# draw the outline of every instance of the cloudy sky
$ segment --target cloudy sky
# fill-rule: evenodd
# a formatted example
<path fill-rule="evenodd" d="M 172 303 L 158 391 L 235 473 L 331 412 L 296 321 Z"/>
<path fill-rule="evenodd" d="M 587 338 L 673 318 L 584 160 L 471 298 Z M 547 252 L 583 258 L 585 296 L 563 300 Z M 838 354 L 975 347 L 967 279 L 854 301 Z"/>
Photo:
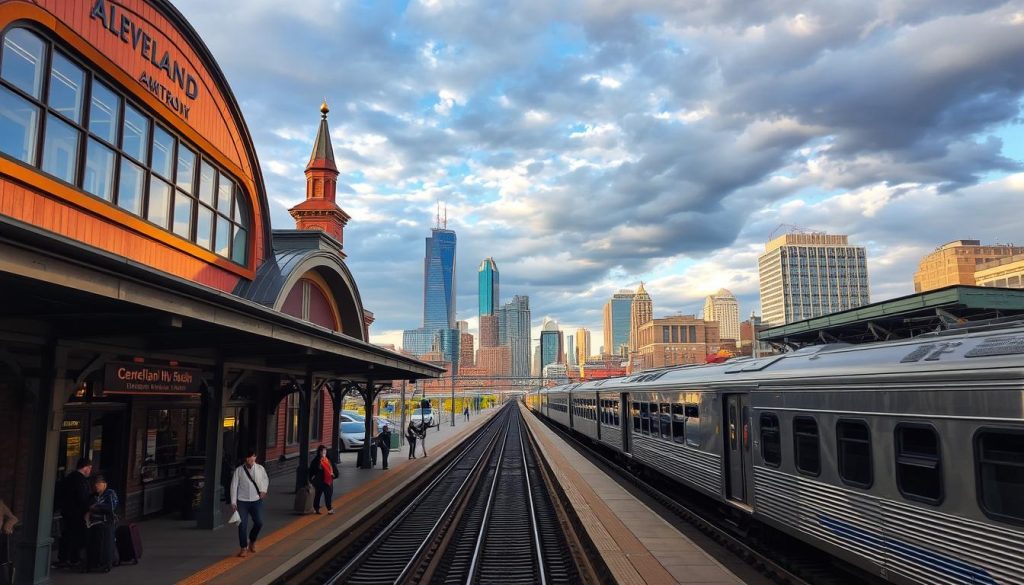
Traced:
<path fill-rule="evenodd" d="M 206 41 L 228 77 L 255 138 L 277 229 L 294 226 L 286 210 L 304 198 L 304 175 L 324 95 L 329 102 L 333 143 L 340 171 L 339 203 L 352 217 L 344 245 L 366 306 L 376 314 L 373 342 L 400 343 L 402 329 L 420 326 L 422 315 L 422 256 L 438 201 L 447 206 L 448 225 L 458 233 L 458 317 L 476 326 L 476 270 L 482 258 L 493 255 L 501 272 L 501 297 L 529 294 L 536 328 L 547 315 L 568 327 L 588 326 L 600 345 L 602 306 L 614 291 L 646 281 L 657 315 L 700 313 L 703 296 L 725 286 L 739 296 L 743 315 L 759 309 L 756 259 L 769 237 L 795 226 L 848 235 L 868 250 L 872 301 L 912 293 L 911 276 L 922 255 L 948 240 L 971 237 L 989 243 L 1024 242 L 1024 136 L 1020 120 L 1024 72 L 1024 3 L 975 0 L 869 0 L 798 2 L 783 0 L 416 1 L 412 2 L 174 0 Z"/>

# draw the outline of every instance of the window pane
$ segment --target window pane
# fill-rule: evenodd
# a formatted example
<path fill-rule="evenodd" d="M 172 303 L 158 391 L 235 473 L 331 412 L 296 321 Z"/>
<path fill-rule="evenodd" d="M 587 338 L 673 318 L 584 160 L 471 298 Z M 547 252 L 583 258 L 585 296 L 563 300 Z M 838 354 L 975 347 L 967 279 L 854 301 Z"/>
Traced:
<path fill-rule="evenodd" d="M 661 413 L 660 416 L 660 424 L 661 434 L 664 439 L 669 440 L 672 438 L 671 417 L 669 404 L 663 402 L 660 406 Z"/>
<path fill-rule="evenodd" d="M 30 164 L 35 164 L 36 138 L 38 133 L 39 109 L 7 88 L 0 87 L 0 151 L 17 159 Z"/>
<path fill-rule="evenodd" d="M 184 238 L 190 239 L 191 235 L 191 227 L 192 211 L 194 203 L 191 197 L 181 192 L 176 192 L 175 199 L 173 226 L 173 231 Z"/>
<path fill-rule="evenodd" d="M 932 503 L 938 503 L 942 498 L 942 473 L 939 456 L 938 434 L 930 427 L 913 425 L 898 427 L 896 431 L 896 466 L 898 487 L 902 494 L 908 498 L 922 500 Z"/>
<path fill-rule="evenodd" d="M 145 173 L 141 167 L 131 162 L 127 159 L 122 158 L 120 172 L 118 191 L 117 204 L 122 208 L 136 215 L 141 215 L 141 209 L 143 194 Z"/>
<path fill-rule="evenodd" d="M 213 167 L 209 165 L 206 161 L 202 161 L 200 169 L 199 199 L 210 206 L 214 206 L 214 185 L 216 177 L 216 172 Z"/>
<path fill-rule="evenodd" d="M 644 402 L 640 404 L 641 433 L 645 435 L 650 435 L 651 431 L 649 406 L 650 407 L 649 403 Z M 657 433 L 657 428 L 655 428 L 655 433 Z"/>
<path fill-rule="evenodd" d="M 234 206 L 232 217 L 234 221 L 243 227 L 248 229 L 248 215 L 243 207 L 245 199 L 242 194 L 240 189 L 236 188 L 236 202 Z"/>
<path fill-rule="evenodd" d="M 174 144 L 174 138 L 167 132 L 158 126 L 154 130 L 153 137 L 152 160 L 151 169 L 169 180 L 172 176 L 171 172 L 173 160 Z"/>
<path fill-rule="evenodd" d="M 112 91 L 100 82 L 93 80 L 90 111 L 89 131 L 112 144 L 117 144 L 117 127 L 120 110 L 120 98 Z"/>
<path fill-rule="evenodd" d="M 216 221 L 215 250 L 217 254 L 225 257 L 229 257 L 230 245 L 230 230 L 231 224 L 225 217 L 218 216 Z"/>
<path fill-rule="evenodd" d="M 978 435 L 977 451 L 980 496 L 984 508 L 988 513 L 1019 521 L 1024 521 L 1024 498 L 1020 497 L 1024 490 L 1024 433 L 987 431 Z"/>
<path fill-rule="evenodd" d="M 147 219 L 151 222 L 165 228 L 169 227 L 168 225 L 170 200 L 171 196 L 171 186 L 167 183 L 154 176 L 150 181 L 150 188 L 148 206 Z"/>
<path fill-rule="evenodd" d="M 222 173 L 219 175 L 218 186 L 217 209 L 221 214 L 231 217 L 233 189 L 234 185 L 229 177 Z"/>
<path fill-rule="evenodd" d="M 683 404 L 671 404 L 672 414 L 672 431 L 674 439 L 674 442 L 682 444 L 684 441 L 685 418 L 683 412 Z"/>
<path fill-rule="evenodd" d="M 85 75 L 84 71 L 59 52 L 54 52 L 49 91 L 49 105 L 62 114 L 76 123 L 81 123 L 82 105 Z"/>
<path fill-rule="evenodd" d="M 798 471 L 812 475 L 820 475 L 820 443 L 816 420 L 805 417 L 796 417 L 794 421 L 794 431 L 795 463 Z"/>
<path fill-rule="evenodd" d="M 40 98 L 42 79 L 42 60 L 44 49 L 44 42 L 41 38 L 25 29 L 17 28 L 11 30 L 5 35 L 0 75 L 4 79 L 36 98 Z"/>
<path fill-rule="evenodd" d="M 766 464 L 776 467 L 780 466 L 782 458 L 781 447 L 779 423 L 778 416 L 771 414 L 761 414 L 760 419 L 760 423 L 762 447 L 762 456 Z"/>
<path fill-rule="evenodd" d="M 246 230 L 236 227 L 235 227 L 232 247 L 231 258 L 235 262 L 241 264 L 246 264 L 247 238 L 247 234 Z"/>
<path fill-rule="evenodd" d="M 114 151 L 93 138 L 89 138 L 87 148 L 87 157 L 85 163 L 85 169 L 83 187 L 86 191 L 109 201 L 113 201 L 113 174 L 116 157 Z"/>
<path fill-rule="evenodd" d="M 149 140 L 149 120 L 140 112 L 130 105 L 126 105 L 125 110 L 124 125 L 122 137 L 122 149 L 129 155 L 141 162 L 146 160 L 145 153 Z"/>
<path fill-rule="evenodd" d="M 198 245 L 207 249 L 212 249 L 212 237 L 213 219 L 214 213 L 210 209 L 200 205 L 198 209 L 196 236 L 195 240 Z"/>
<path fill-rule="evenodd" d="M 870 487 L 873 481 L 870 436 L 870 431 L 863 422 L 841 421 L 837 425 L 838 460 L 840 476 L 845 482 L 862 487 Z"/>
<path fill-rule="evenodd" d="M 80 132 L 72 126 L 61 120 L 53 114 L 49 114 L 44 140 L 44 147 L 42 169 L 46 172 L 69 183 L 74 183 L 76 179 L 78 150 Z"/>
<path fill-rule="evenodd" d="M 178 161 L 176 177 L 176 186 L 189 194 L 193 193 L 193 185 L 195 170 L 195 153 L 180 143 L 178 151 Z"/>

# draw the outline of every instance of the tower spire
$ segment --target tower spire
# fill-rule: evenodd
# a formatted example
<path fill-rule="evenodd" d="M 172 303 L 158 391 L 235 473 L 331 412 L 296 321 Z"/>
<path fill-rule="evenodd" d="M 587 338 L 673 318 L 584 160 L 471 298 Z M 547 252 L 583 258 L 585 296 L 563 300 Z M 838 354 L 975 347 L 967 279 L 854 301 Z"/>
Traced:
<path fill-rule="evenodd" d="M 329 110 L 325 97 L 320 107 L 321 120 L 310 158 L 305 171 L 307 182 L 306 200 L 288 210 L 296 222 L 297 230 L 321 230 L 343 243 L 343 229 L 351 217 L 338 206 L 336 199 L 337 178 L 339 174 L 335 161 L 327 118 Z"/>

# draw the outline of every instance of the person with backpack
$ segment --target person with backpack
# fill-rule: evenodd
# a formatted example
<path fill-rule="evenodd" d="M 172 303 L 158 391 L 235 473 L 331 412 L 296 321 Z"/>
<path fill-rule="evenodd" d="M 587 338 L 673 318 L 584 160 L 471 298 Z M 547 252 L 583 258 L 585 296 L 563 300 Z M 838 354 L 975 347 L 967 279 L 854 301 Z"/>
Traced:
<path fill-rule="evenodd" d="M 417 440 L 419 434 L 416 423 L 414 421 L 410 421 L 406 431 L 406 438 L 409 445 L 409 452 L 408 459 L 415 459 L 416 457 L 415 453 Z"/>
<path fill-rule="evenodd" d="M 88 528 L 86 549 L 87 553 L 85 571 L 89 572 L 95 568 L 108 573 L 116 562 L 115 533 L 116 519 L 115 512 L 119 505 L 119 501 L 115 490 L 109 487 L 104 475 L 98 474 L 93 478 L 93 496 L 84 520 Z"/>
<path fill-rule="evenodd" d="M 313 505 L 315 514 L 320 514 L 321 497 L 323 497 L 329 515 L 333 515 L 333 481 L 340 475 L 335 462 L 328 457 L 328 450 L 326 446 L 320 445 L 317 450 L 317 455 L 308 468 L 310 483 L 315 487 L 315 496 Z"/>
<path fill-rule="evenodd" d="M 244 463 L 235 469 L 230 486 L 231 508 L 239 513 L 238 537 L 240 546 L 238 557 L 246 557 L 248 552 L 255 553 L 257 537 L 263 525 L 262 516 L 263 501 L 267 495 L 269 487 L 269 477 L 264 467 L 256 462 L 256 452 L 250 449 L 247 453 Z M 251 515 L 253 522 L 252 530 L 248 530 L 248 522 Z"/>

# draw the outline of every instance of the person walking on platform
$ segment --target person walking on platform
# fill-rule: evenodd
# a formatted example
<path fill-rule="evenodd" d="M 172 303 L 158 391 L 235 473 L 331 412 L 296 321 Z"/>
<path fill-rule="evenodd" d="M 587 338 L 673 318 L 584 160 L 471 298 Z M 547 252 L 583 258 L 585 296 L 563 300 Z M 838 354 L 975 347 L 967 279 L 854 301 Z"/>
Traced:
<path fill-rule="evenodd" d="M 406 436 L 409 446 L 409 452 L 408 459 L 415 459 L 416 457 L 415 453 L 418 434 L 416 429 L 416 425 L 414 421 L 410 421 L 406 431 Z"/>
<path fill-rule="evenodd" d="M 263 499 L 267 496 L 269 485 L 269 478 L 265 469 L 262 465 L 256 463 L 256 452 L 250 449 L 247 453 L 244 464 L 237 467 L 234 472 L 230 487 L 232 509 L 239 512 L 240 518 L 238 529 L 238 536 L 240 547 L 239 557 L 246 557 L 248 552 L 256 553 L 256 540 L 263 525 L 262 516 Z M 248 532 L 248 520 L 251 515 L 253 522 L 253 528 Z"/>
<path fill-rule="evenodd" d="M 81 550 L 86 545 L 87 533 L 85 516 L 88 511 L 91 499 L 91 487 L 88 479 L 92 471 L 92 462 L 86 458 L 82 458 L 77 461 L 76 470 L 70 473 L 62 479 L 58 488 L 58 499 L 62 514 L 62 534 L 59 547 L 58 558 L 58 566 L 72 566 L 79 563 Z"/>
<path fill-rule="evenodd" d="M 115 490 L 109 488 L 106 480 L 103 475 L 98 474 L 93 481 L 93 497 L 86 516 L 86 521 L 88 528 L 86 566 L 86 573 L 96 568 L 103 572 L 108 572 L 116 562 L 115 536 L 116 520 L 115 512 L 119 505 L 119 501 Z"/>
<path fill-rule="evenodd" d="M 390 449 L 392 433 L 388 424 L 384 424 L 381 431 L 377 437 L 377 443 L 381 451 L 382 469 L 387 470 L 388 468 L 388 460 Z"/>
<path fill-rule="evenodd" d="M 428 456 L 427 455 L 426 446 L 426 438 L 427 432 L 431 426 L 429 423 L 421 422 L 417 427 L 417 436 L 418 440 L 421 445 L 424 457 Z"/>
<path fill-rule="evenodd" d="M 334 461 L 329 458 L 326 446 L 320 445 L 317 451 L 317 456 L 310 465 L 309 470 L 310 481 L 315 488 L 314 507 L 314 512 L 319 515 L 321 498 L 323 497 L 329 515 L 333 515 L 333 482 L 340 474 Z"/>
<path fill-rule="evenodd" d="M 468 405 L 467 404 L 464 408 L 463 413 L 466 421 L 468 422 L 470 417 L 470 410 Z"/>

